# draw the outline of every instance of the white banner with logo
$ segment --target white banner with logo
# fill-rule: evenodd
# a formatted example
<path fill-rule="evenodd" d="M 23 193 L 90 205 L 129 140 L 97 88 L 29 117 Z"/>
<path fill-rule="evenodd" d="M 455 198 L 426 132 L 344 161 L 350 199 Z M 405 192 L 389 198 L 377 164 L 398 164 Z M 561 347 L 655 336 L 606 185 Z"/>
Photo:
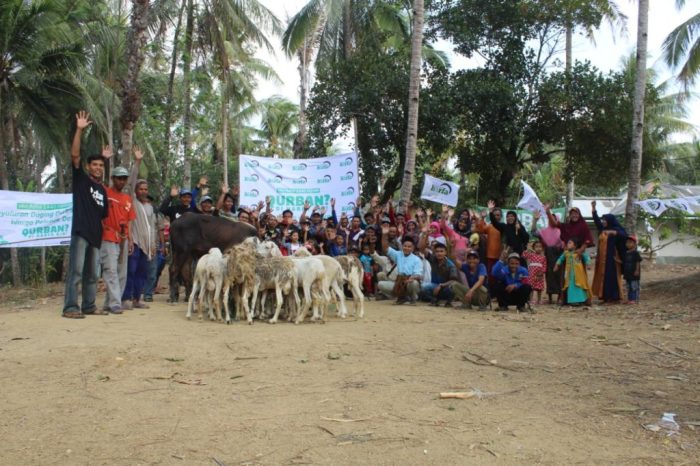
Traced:
<path fill-rule="evenodd" d="M 357 157 L 354 152 L 330 157 L 307 159 L 281 159 L 243 155 L 240 156 L 240 202 L 242 206 L 250 207 L 270 196 L 272 209 L 278 216 L 283 210 L 290 209 L 297 217 L 303 210 L 304 203 L 308 201 L 311 206 L 325 207 L 330 215 L 330 201 L 333 197 L 336 201 L 336 213 L 339 217 L 343 212 L 352 217 L 359 191 Z"/>
<path fill-rule="evenodd" d="M 421 199 L 433 201 L 440 204 L 444 204 L 452 207 L 456 206 L 458 202 L 459 186 L 455 183 L 439 179 L 426 174 L 425 174 L 423 190 L 422 189 Z"/>
<path fill-rule="evenodd" d="M 72 194 L 51 194 L 8 191 L 0 190 L 0 248 L 69 245 L 70 241 L 72 220 Z"/>
<path fill-rule="evenodd" d="M 635 202 L 638 205 L 647 213 L 656 217 L 660 216 L 664 212 L 669 209 L 673 209 L 682 211 L 689 215 L 695 215 L 700 213 L 700 204 L 698 201 L 698 196 L 693 196 L 691 197 L 686 197 L 666 199 L 648 199 Z"/>

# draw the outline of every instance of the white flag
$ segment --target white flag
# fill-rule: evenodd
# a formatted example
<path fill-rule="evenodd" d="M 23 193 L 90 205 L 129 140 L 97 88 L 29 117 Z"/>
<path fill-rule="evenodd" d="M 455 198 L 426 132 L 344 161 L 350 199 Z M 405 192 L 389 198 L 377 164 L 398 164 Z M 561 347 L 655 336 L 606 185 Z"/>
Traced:
<path fill-rule="evenodd" d="M 521 180 L 522 185 L 523 189 L 523 196 L 517 205 L 517 207 L 530 211 L 539 211 L 544 219 L 546 216 L 546 211 L 542 203 L 533 189 L 525 182 Z"/>
<path fill-rule="evenodd" d="M 689 204 L 694 205 L 700 206 L 700 196 L 692 196 L 694 197 L 689 197 L 683 198 L 688 201 Z"/>
<path fill-rule="evenodd" d="M 647 213 L 656 217 L 660 216 L 662 213 L 668 209 L 668 207 L 664 201 L 659 199 L 648 199 L 644 200 L 635 202 Z"/>
<path fill-rule="evenodd" d="M 668 206 L 678 210 L 680 210 L 692 215 L 696 213 L 694 211 L 691 207 L 687 199 L 683 198 L 678 198 L 676 199 L 668 199 L 664 201 Z"/>
<path fill-rule="evenodd" d="M 450 206 L 455 207 L 458 201 L 459 185 L 454 183 L 436 178 L 429 175 L 425 174 L 423 190 L 422 191 L 421 198 Z"/>

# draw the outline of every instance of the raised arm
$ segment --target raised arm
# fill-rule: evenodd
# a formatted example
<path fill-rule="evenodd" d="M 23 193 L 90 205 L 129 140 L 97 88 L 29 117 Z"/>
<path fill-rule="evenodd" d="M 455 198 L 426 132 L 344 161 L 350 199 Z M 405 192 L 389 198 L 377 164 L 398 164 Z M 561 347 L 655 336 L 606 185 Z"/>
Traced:
<path fill-rule="evenodd" d="M 221 191 L 221 193 L 218 199 L 216 205 L 216 209 L 220 211 L 223 207 L 226 194 L 229 192 L 229 188 L 227 184 L 222 184 Z"/>
<path fill-rule="evenodd" d="M 135 185 L 137 180 L 140 167 L 143 157 L 143 153 L 138 146 L 134 145 L 133 148 L 134 162 L 131 168 L 127 185 L 128 193 L 135 196 Z"/>
<path fill-rule="evenodd" d="M 603 231 L 604 229 L 600 218 L 598 215 L 596 208 L 596 201 L 592 201 L 591 203 L 592 209 L 592 213 L 593 219 L 597 229 L 598 229 L 599 233 Z"/>
<path fill-rule="evenodd" d="M 76 132 L 75 132 L 71 148 L 71 161 L 74 168 L 78 169 L 81 167 L 80 154 L 81 142 L 83 130 L 92 124 L 89 113 L 80 110 L 76 116 Z"/>

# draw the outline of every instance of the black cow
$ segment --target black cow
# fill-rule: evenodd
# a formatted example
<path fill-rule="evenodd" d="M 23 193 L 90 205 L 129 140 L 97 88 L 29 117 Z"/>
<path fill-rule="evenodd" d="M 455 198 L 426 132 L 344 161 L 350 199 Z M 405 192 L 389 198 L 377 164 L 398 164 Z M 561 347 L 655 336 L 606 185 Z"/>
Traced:
<path fill-rule="evenodd" d="M 256 228 L 249 224 L 242 222 L 234 222 L 220 217 L 191 213 L 185 213 L 170 225 L 170 239 L 172 255 L 172 262 L 170 266 L 170 302 L 177 302 L 180 280 L 181 278 L 189 295 L 192 285 L 192 262 L 207 253 L 210 248 L 217 247 L 223 252 L 230 247 L 240 243 L 249 237 L 257 236 Z"/>

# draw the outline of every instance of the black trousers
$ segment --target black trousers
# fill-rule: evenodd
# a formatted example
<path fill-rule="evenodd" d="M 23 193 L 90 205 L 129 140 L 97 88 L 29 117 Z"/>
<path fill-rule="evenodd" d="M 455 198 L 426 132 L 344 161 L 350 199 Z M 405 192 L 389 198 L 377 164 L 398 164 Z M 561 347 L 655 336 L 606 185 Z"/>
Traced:
<path fill-rule="evenodd" d="M 506 287 L 501 283 L 499 283 L 495 291 L 496 296 L 500 307 L 505 307 L 512 305 L 519 307 L 524 306 L 529 300 L 532 289 L 530 285 L 524 284 L 510 293 L 506 291 Z"/>

